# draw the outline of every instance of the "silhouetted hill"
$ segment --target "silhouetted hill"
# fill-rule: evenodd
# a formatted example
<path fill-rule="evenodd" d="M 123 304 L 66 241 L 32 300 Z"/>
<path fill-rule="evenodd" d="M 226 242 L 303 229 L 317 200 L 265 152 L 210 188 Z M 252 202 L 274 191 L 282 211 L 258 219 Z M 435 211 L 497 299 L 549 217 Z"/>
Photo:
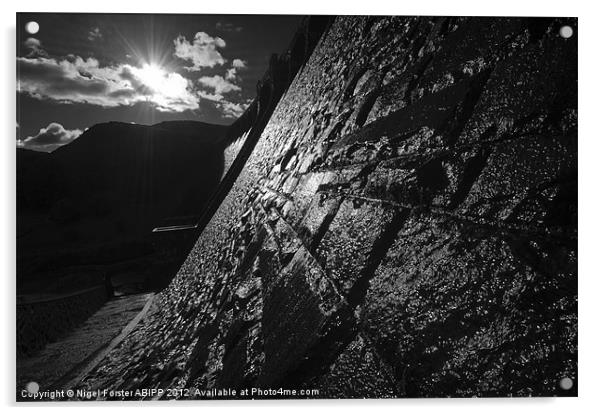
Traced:
<path fill-rule="evenodd" d="M 68 181 L 70 195 L 80 197 L 82 193 L 92 195 L 108 192 L 119 199 L 119 205 L 136 205 L 137 215 L 153 220 L 178 214 L 193 214 L 198 211 L 221 177 L 223 165 L 223 153 L 219 143 L 227 127 L 191 122 L 173 122 L 147 126 L 111 122 L 94 126 L 71 144 L 60 148 L 51 154 L 58 164 L 66 166 L 70 177 Z"/>
<path fill-rule="evenodd" d="M 228 127 L 191 121 L 171 121 L 150 126 L 113 122 L 95 125 L 84 132 L 78 139 L 50 153 L 42 153 L 21 149 L 17 153 L 18 266 L 20 280 L 41 278 L 48 279 L 51 274 L 62 274 L 65 267 L 114 262 L 138 257 L 152 253 L 149 235 L 154 226 L 170 217 L 198 215 L 219 182 L 223 171 L 223 141 Z"/>
<path fill-rule="evenodd" d="M 65 174 L 58 169 L 53 158 L 47 153 L 24 149 L 22 148 L 17 148 L 16 166 L 17 168 L 16 176 L 17 186 L 17 214 L 23 211 L 38 210 L 47 208 L 51 206 L 54 195 L 54 189 L 59 178 Z"/>

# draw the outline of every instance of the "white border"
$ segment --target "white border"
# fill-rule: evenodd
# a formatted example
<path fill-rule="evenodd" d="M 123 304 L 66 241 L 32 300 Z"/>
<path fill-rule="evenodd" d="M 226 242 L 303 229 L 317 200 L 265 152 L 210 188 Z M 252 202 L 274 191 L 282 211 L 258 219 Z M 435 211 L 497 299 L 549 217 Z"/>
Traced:
<path fill-rule="evenodd" d="M 1 92 L 4 102 L 0 114 L 4 131 L 1 148 L 3 159 L 1 165 L 1 229 L 2 241 L 0 264 L 4 265 L 3 290 L 4 335 L 0 343 L 4 361 L 0 384 L 1 403 L 11 412 L 17 410 L 35 414 L 60 414 L 73 411 L 107 415 L 106 411 L 129 411 L 138 407 L 151 414 L 163 414 L 167 410 L 224 413 L 270 413 L 305 414 L 317 411 L 344 411 L 353 414 L 363 414 L 370 409 L 385 412 L 465 414 L 500 414 L 533 412 L 551 414 L 592 413 L 602 407 L 598 387 L 602 385 L 600 359 L 600 298 L 602 294 L 599 250 L 602 245 L 602 230 L 600 226 L 601 191 L 602 123 L 600 114 L 602 67 L 600 56 L 601 15 L 594 1 L 564 0 L 531 1 L 525 0 L 502 0 L 493 4 L 487 1 L 371 0 L 358 3 L 347 1 L 304 0 L 290 4 L 284 1 L 240 0 L 217 1 L 211 4 L 203 0 L 153 3 L 118 0 L 102 0 L 96 4 L 79 0 L 23 0 L 16 2 L 4 0 L 0 16 L 3 34 Z M 137 402 L 100 404 L 52 404 L 14 405 L 15 353 L 14 341 L 15 277 L 15 18 L 16 11 L 170 13 L 331 14 L 468 15 L 532 16 L 579 16 L 579 213 L 580 228 L 579 261 L 579 398 L 547 399 L 491 399 L 469 400 L 456 399 L 375 401 L 368 400 L 344 401 L 200 402 L 187 402 L 142 404 Z"/>

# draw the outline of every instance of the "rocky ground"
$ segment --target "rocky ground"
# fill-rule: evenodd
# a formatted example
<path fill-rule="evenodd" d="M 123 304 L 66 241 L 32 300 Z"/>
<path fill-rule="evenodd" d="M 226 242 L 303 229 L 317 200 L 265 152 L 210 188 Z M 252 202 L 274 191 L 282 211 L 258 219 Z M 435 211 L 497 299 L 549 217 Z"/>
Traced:
<path fill-rule="evenodd" d="M 17 308 L 17 358 L 31 357 L 41 350 L 48 344 L 59 340 L 81 324 L 98 310 L 107 300 L 107 288 L 103 285 L 92 285 L 91 287 L 74 291 L 67 294 L 54 294 L 49 293 L 25 295 L 19 296 Z"/>
<path fill-rule="evenodd" d="M 565 40 L 557 34 L 562 24 L 576 25 L 575 19 L 378 17 L 337 17 L 277 106 L 240 175 L 172 283 L 158 296 L 155 311 L 79 385 L 86 388 L 255 387 L 318 388 L 322 397 L 549 396 L 577 393 L 577 35 Z M 563 377 L 575 382 L 568 392 L 558 386 Z"/>
<path fill-rule="evenodd" d="M 149 294 L 139 294 L 130 296 L 111 299 L 95 313 L 82 324 L 69 334 L 52 343 L 48 344 L 45 348 L 31 357 L 17 360 L 17 389 L 21 390 L 30 382 L 37 382 L 41 390 L 60 388 L 79 373 L 79 371 L 116 337 L 117 337 L 133 318 L 140 313 L 149 298 Z"/>

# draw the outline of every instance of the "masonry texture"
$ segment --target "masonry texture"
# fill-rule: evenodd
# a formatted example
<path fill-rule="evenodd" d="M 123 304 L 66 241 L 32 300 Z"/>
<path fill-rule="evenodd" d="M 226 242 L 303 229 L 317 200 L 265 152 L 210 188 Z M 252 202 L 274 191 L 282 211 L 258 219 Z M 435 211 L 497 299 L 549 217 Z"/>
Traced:
<path fill-rule="evenodd" d="M 280 387 L 320 389 L 320 397 L 544 396 L 577 394 L 577 35 L 565 40 L 557 34 L 560 27 L 569 23 L 577 34 L 577 19 L 422 17 L 339 17 L 325 26 L 319 42 L 262 126 L 261 120 L 240 131 L 239 153 L 250 152 L 171 285 L 158 295 L 149 317 L 82 382 L 81 387 L 118 389 L 183 387 L 208 388 Z M 558 382 L 566 376 L 576 382 L 570 391 L 561 390 Z"/>

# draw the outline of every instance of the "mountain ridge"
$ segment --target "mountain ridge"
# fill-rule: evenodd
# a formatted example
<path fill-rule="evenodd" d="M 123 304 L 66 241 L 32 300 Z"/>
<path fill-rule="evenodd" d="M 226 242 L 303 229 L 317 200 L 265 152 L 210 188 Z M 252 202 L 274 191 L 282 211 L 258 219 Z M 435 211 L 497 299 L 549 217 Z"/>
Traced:
<path fill-rule="evenodd" d="M 47 282 L 61 277 L 62 270 L 75 266 L 137 258 L 148 255 L 155 250 L 151 233 L 153 228 L 170 217 L 199 215 L 223 175 L 224 139 L 229 127 L 195 121 L 170 121 L 149 125 L 114 122 L 94 124 L 75 140 L 49 153 L 45 153 L 24 148 L 17 148 L 17 239 L 19 280 L 27 282 L 28 290 L 36 288 L 36 281 L 40 282 L 39 289 L 44 290 Z"/>

